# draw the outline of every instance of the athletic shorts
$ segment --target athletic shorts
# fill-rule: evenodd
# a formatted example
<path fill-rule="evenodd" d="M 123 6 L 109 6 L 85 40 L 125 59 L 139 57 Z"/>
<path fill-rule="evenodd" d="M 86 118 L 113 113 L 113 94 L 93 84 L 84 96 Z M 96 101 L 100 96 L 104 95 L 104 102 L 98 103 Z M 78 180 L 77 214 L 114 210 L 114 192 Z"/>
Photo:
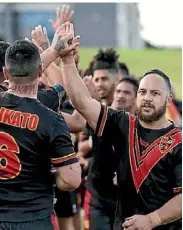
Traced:
<path fill-rule="evenodd" d="M 54 208 L 56 216 L 62 218 L 66 218 L 75 216 L 78 212 L 77 196 L 77 192 L 75 191 L 67 192 L 69 191 L 62 191 L 56 187 L 54 187 L 55 195 L 54 204 Z"/>
<path fill-rule="evenodd" d="M 11 223 L 13 222 L 0 222 L 0 230 L 58 230 L 58 228 L 55 221 L 55 217 L 54 214 L 49 217 L 44 218 L 39 220 L 23 222 Z"/>

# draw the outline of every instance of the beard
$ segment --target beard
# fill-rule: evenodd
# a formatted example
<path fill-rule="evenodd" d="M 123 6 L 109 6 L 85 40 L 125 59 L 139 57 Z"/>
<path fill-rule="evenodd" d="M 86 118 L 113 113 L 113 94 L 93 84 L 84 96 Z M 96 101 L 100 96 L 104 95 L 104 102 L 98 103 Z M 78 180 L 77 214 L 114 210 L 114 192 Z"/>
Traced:
<path fill-rule="evenodd" d="M 113 85 L 109 88 L 101 88 L 101 91 L 99 90 L 98 94 L 101 100 L 104 99 L 109 99 L 107 98 L 114 94 L 115 87 Z"/>
<path fill-rule="evenodd" d="M 155 121 L 157 121 L 163 117 L 165 115 L 166 111 L 166 101 L 163 106 L 162 106 L 158 109 L 157 109 L 152 105 L 148 103 L 144 103 L 144 104 L 137 108 L 136 113 L 139 119 L 140 120 L 146 123 L 151 123 Z M 143 106 L 144 107 L 147 106 L 151 107 L 154 111 L 153 113 L 152 111 L 152 113 L 148 115 L 144 114 L 143 110 Z"/>

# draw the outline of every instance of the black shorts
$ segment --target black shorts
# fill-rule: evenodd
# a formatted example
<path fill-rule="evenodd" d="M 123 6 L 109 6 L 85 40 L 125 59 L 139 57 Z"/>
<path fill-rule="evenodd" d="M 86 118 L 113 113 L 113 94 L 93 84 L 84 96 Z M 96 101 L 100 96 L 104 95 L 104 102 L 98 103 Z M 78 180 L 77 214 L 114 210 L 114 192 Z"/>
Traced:
<path fill-rule="evenodd" d="M 62 218 L 66 218 L 74 216 L 78 213 L 77 195 L 77 192 L 75 191 L 70 192 L 64 191 L 59 190 L 57 187 L 54 187 L 55 194 L 54 205 L 54 209 L 57 216 L 58 217 Z"/>
<path fill-rule="evenodd" d="M 33 221 L 21 222 L 14 223 L 12 222 L 0 222 L 0 230 L 58 230 L 56 223 L 54 219 L 54 214 L 53 216 L 47 217 L 43 219 Z"/>

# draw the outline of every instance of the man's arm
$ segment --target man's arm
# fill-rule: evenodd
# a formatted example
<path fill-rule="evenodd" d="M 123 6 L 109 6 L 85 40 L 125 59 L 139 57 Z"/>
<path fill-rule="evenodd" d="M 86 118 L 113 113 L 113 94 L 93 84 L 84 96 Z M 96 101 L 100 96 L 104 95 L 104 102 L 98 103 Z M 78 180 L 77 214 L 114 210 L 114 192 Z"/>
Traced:
<path fill-rule="evenodd" d="M 76 133 L 80 132 L 84 129 L 86 121 L 85 120 L 81 114 L 76 110 L 75 109 L 72 115 L 62 112 L 62 116 L 63 116 L 68 126 L 71 133 Z"/>
<path fill-rule="evenodd" d="M 51 162 L 54 168 L 57 168 L 56 179 L 56 183 L 59 188 L 64 191 L 69 190 L 75 189 L 80 186 L 81 180 L 81 168 L 75 153 L 73 147 L 70 134 L 67 126 L 64 120 L 61 115 L 58 115 L 58 116 L 53 123 L 50 130 L 50 154 Z"/>
<path fill-rule="evenodd" d="M 163 206 L 151 213 L 147 215 L 137 215 L 133 216 L 130 220 L 125 222 L 123 225 L 124 228 L 129 229 L 133 226 L 133 227 L 137 229 L 141 229 L 145 226 L 147 227 L 148 225 L 149 229 L 151 229 L 161 225 L 164 225 L 172 222 L 176 220 L 181 218 L 182 212 L 182 194 L 180 194 L 182 191 L 182 148 L 176 147 L 180 149 L 177 151 L 172 151 L 174 152 L 168 156 L 170 157 L 169 161 L 172 162 L 170 169 L 172 173 L 172 178 L 174 178 L 174 184 L 172 189 L 176 195 L 171 199 L 164 204 Z"/>
<path fill-rule="evenodd" d="M 158 227 L 156 226 L 162 225 L 173 222 L 174 221 L 181 218 L 182 214 L 182 194 L 179 194 L 170 200 L 164 205 L 154 213 L 149 214 L 150 217 L 152 221 L 153 225 L 153 227 Z M 159 219 L 159 224 L 158 221 L 158 217 Z M 156 218 L 156 214 L 157 212 L 157 216 Z"/>
<path fill-rule="evenodd" d="M 78 162 L 70 165 L 62 166 L 64 167 L 59 167 L 57 172 L 56 175 L 56 184 L 59 189 L 65 191 L 71 191 L 75 189 L 80 185 L 81 181 L 81 168 L 79 163 Z"/>
<path fill-rule="evenodd" d="M 96 130 L 97 123 L 99 116 L 101 108 L 101 107 L 100 103 L 92 98 L 89 93 L 77 70 L 73 56 L 69 56 L 62 58 L 62 63 L 61 65 L 64 87 L 75 108 L 79 111 L 88 122 L 94 131 L 95 130 Z"/>
<path fill-rule="evenodd" d="M 158 219 L 160 220 L 159 223 L 164 224 L 169 223 L 181 218 L 182 212 L 182 146 L 180 145 L 178 146 L 177 147 L 177 151 L 174 149 L 172 153 L 169 157 L 170 157 L 169 161 L 171 162 L 171 168 L 172 176 L 174 179 L 173 192 L 174 190 L 175 195 L 174 197 L 162 206 L 162 207 L 155 211 L 155 213 L 151 213 L 150 216 L 153 222 L 154 218 L 156 221 L 156 215 L 157 217 L 157 221 Z"/>
<path fill-rule="evenodd" d="M 124 224 L 122 225 L 124 229 L 128 230 L 133 229 L 141 230 L 142 229 L 153 229 L 159 226 L 167 224 L 172 222 L 176 220 L 181 218 L 182 214 L 182 195 L 180 194 L 178 195 L 177 195 L 169 201 L 159 209 L 147 215 L 135 215 L 129 218 L 129 220 L 126 220 Z"/>
<path fill-rule="evenodd" d="M 49 80 L 52 85 L 54 84 L 58 84 L 63 85 L 62 74 L 61 75 L 61 70 L 55 63 L 51 63 L 47 69 L 46 69 L 44 73 L 45 73 Z"/>
<path fill-rule="evenodd" d="M 49 48 L 45 50 L 42 54 L 40 54 L 42 65 L 43 63 L 43 72 L 45 71 L 52 62 L 56 60 L 56 58 L 60 55 L 55 51 L 57 50 L 55 50 L 51 47 L 49 47 Z"/>

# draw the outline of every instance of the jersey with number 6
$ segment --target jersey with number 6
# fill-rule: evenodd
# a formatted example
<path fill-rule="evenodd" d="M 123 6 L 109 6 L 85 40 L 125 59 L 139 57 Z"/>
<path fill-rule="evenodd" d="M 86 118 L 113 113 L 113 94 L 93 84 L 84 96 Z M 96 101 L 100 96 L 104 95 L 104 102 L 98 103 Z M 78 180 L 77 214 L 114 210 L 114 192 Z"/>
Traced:
<path fill-rule="evenodd" d="M 52 111 L 45 106 L 37 99 L 21 98 L 13 95 L 6 92 L 0 95 L 0 221 L 16 222 L 31 221 L 40 219 L 49 216 L 53 211 L 53 202 L 52 179 L 50 174 L 51 164 L 56 167 L 59 167 L 77 162 L 77 159 L 74 153 L 69 131 L 63 117 Z"/>

